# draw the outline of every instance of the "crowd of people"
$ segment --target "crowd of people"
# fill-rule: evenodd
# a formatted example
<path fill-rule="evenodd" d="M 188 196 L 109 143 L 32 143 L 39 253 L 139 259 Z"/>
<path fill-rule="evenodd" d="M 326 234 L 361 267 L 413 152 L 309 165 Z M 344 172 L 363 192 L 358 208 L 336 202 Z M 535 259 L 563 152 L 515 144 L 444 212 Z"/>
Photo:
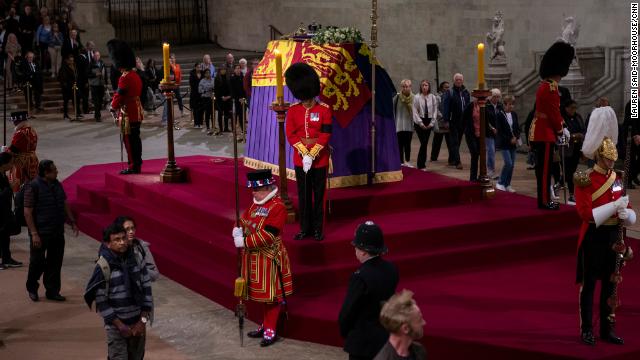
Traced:
<path fill-rule="evenodd" d="M 418 92 L 414 94 L 411 80 L 403 79 L 400 83 L 400 92 L 392 98 L 401 165 L 427 171 L 428 158 L 432 163 L 438 160 L 443 138 L 448 150 L 448 166 L 458 169 L 465 169 L 459 156 L 463 134 L 470 155 L 469 181 L 479 182 L 480 134 L 480 106 L 464 86 L 464 76 L 457 72 L 453 77 L 453 87 L 446 80 L 440 83 L 436 92 L 432 92 L 430 80 L 421 80 Z M 529 140 L 529 132 L 535 113 L 535 105 L 523 122 L 515 111 L 516 99 L 511 95 L 502 95 L 501 89 L 493 88 L 485 106 L 486 175 L 495 182 L 495 188 L 501 191 L 516 192 L 511 183 L 518 149 L 526 154 L 527 170 L 533 170 L 535 166 L 535 152 Z M 553 156 L 550 171 L 554 183 L 548 188 L 552 199 L 557 200 L 565 186 L 568 190 L 568 203 L 575 204 L 573 177 L 583 157 L 580 150 L 592 112 L 585 119 L 577 112 L 578 104 L 571 97 L 567 89 L 560 87 L 562 96 L 560 110 L 563 119 L 565 140 L 557 142 L 553 147 Z M 640 184 L 638 177 L 640 166 L 637 147 L 640 142 L 638 125 L 630 123 L 635 131 L 631 148 L 633 157 L 630 180 L 626 187 L 631 189 Z M 417 135 L 419 147 L 415 163 L 411 162 L 413 133 Z M 607 97 L 599 97 L 594 104 L 593 110 L 610 106 Z M 502 169 L 496 167 L 496 153 L 502 157 Z M 429 156 L 428 147 L 432 132 L 434 134 Z M 623 148 L 625 139 L 620 137 L 618 147 Z M 628 127 L 626 124 L 621 126 L 625 131 Z M 627 110 L 625 119 L 629 118 Z"/>

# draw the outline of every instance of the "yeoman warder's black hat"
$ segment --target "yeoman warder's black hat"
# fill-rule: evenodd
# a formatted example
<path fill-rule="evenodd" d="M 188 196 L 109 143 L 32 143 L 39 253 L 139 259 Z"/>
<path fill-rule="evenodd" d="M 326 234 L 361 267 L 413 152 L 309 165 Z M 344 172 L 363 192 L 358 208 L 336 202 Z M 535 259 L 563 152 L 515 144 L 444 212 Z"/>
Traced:
<path fill-rule="evenodd" d="M 287 86 L 295 98 L 299 100 L 306 100 L 314 98 L 320 94 L 320 80 L 315 70 L 308 64 L 300 62 L 293 64 L 286 70 L 284 75 Z"/>
<path fill-rule="evenodd" d="M 569 68 L 574 58 L 575 52 L 574 48 L 569 44 L 562 41 L 558 41 L 551 46 L 545 53 L 541 61 L 539 72 L 540 78 L 545 79 L 554 76 L 561 76 L 563 77 L 567 75 Z"/>
<path fill-rule="evenodd" d="M 247 173 L 247 187 L 253 189 L 274 184 L 275 182 L 270 169 L 260 169 Z"/>

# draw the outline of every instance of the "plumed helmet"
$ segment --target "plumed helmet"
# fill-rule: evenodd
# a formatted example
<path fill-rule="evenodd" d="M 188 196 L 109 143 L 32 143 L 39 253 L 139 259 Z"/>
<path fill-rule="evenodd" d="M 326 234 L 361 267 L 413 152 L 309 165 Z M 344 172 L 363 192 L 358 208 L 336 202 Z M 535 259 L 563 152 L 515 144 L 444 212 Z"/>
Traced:
<path fill-rule="evenodd" d="M 272 175 L 272 171 L 269 169 L 260 169 L 247 173 L 247 187 L 254 189 L 270 185 L 276 183 Z"/>
<path fill-rule="evenodd" d="M 567 75 L 570 65 L 574 58 L 575 52 L 574 48 L 569 44 L 562 41 L 558 41 L 551 46 L 544 54 L 540 65 L 539 74 L 542 79 L 545 79 L 554 76 L 561 76 L 563 77 Z"/>
<path fill-rule="evenodd" d="M 609 106 L 605 106 L 594 109 L 591 114 L 587 130 L 583 142 L 581 150 L 584 156 L 595 161 L 597 155 L 601 154 L 600 149 L 602 144 L 605 139 L 610 139 L 615 145 L 618 140 L 618 121 L 614 110 Z M 606 157 L 610 159 L 614 155 L 610 152 L 608 152 Z"/>
<path fill-rule="evenodd" d="M 15 126 L 24 121 L 28 121 L 28 112 L 26 111 L 20 111 L 16 112 L 12 112 L 10 115 L 10 118 L 14 125 Z"/>
<path fill-rule="evenodd" d="M 107 46 L 109 55 L 117 69 L 131 69 L 136 67 L 135 55 L 133 51 L 130 47 L 125 41 L 117 39 L 112 39 L 107 42 Z"/>
<path fill-rule="evenodd" d="M 299 100 L 306 100 L 314 98 L 320 94 L 320 80 L 315 70 L 310 65 L 300 62 L 291 65 L 286 71 L 284 75 L 287 86 L 295 98 Z"/>
<path fill-rule="evenodd" d="M 357 227 L 352 245 L 373 255 L 378 255 L 386 253 L 388 250 L 384 243 L 382 229 L 372 221 L 367 221 L 361 224 Z"/>

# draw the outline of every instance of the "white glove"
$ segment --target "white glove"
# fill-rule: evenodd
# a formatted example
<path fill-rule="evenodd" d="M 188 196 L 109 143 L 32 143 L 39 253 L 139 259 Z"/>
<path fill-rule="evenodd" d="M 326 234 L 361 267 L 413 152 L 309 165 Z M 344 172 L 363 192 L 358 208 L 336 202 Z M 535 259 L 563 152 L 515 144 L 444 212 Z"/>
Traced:
<path fill-rule="evenodd" d="M 618 219 L 623 220 L 627 220 L 629 217 L 629 215 L 626 208 L 622 208 L 617 210 L 617 215 Z"/>
<path fill-rule="evenodd" d="M 313 159 L 311 156 L 307 155 L 305 155 L 302 160 L 303 164 L 303 171 L 306 173 L 310 170 L 312 165 Z"/>
<path fill-rule="evenodd" d="M 614 205 L 615 205 L 617 209 L 626 209 L 628 205 L 629 201 L 628 195 L 625 195 L 614 201 Z"/>
<path fill-rule="evenodd" d="M 568 129 L 567 128 L 563 128 L 563 136 L 568 139 L 569 137 L 570 139 L 570 133 Z"/>
<path fill-rule="evenodd" d="M 7 151 L 8 147 L 7 147 L 3 145 L 3 146 L 0 147 L 0 152 L 4 152 Z"/>
<path fill-rule="evenodd" d="M 232 236 L 233 238 L 238 237 L 242 237 L 244 236 L 243 229 L 240 227 L 234 227 L 232 232 Z"/>
<path fill-rule="evenodd" d="M 244 246 L 244 237 L 242 236 L 236 236 L 238 237 L 234 237 L 234 244 L 236 248 L 243 248 Z"/>

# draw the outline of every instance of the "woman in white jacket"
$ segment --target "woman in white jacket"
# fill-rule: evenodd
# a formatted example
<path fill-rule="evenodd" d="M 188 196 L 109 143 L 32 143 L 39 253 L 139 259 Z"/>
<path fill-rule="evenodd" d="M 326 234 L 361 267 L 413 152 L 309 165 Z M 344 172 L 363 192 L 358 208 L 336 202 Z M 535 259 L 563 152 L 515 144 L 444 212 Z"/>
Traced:
<path fill-rule="evenodd" d="M 422 80 L 420 86 L 420 93 L 415 96 L 413 104 L 413 120 L 415 130 L 420 142 L 420 147 L 417 159 L 417 168 L 426 171 L 426 156 L 428 143 L 432 130 L 437 126 L 438 108 L 438 99 L 435 95 L 431 93 L 431 88 L 429 80 Z"/>

